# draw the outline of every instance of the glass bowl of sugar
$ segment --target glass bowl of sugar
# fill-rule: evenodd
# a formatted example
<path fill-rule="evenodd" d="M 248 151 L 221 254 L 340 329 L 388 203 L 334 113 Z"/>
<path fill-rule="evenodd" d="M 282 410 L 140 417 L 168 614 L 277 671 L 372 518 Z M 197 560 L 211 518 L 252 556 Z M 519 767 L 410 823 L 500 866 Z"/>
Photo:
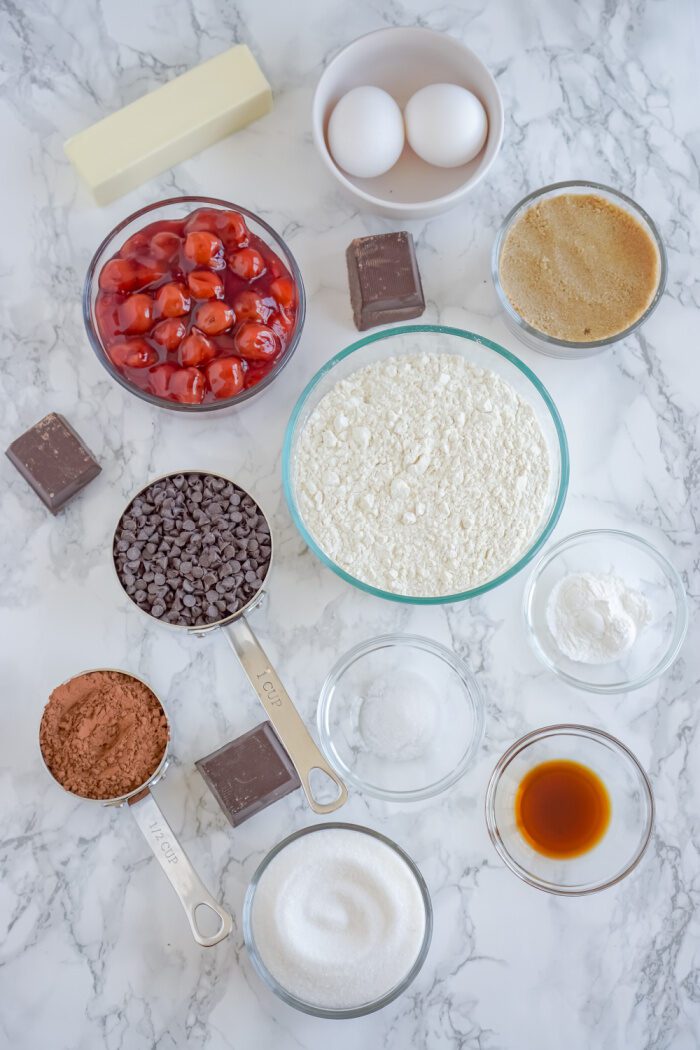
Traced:
<path fill-rule="evenodd" d="M 287 1004 L 309 1015 L 335 1019 L 360 1017 L 385 1007 L 403 993 L 418 975 L 428 954 L 432 933 L 432 906 L 428 888 L 416 864 L 396 843 L 372 829 L 347 823 L 324 823 L 302 829 L 282 841 L 265 856 L 251 879 L 244 901 L 242 921 L 245 944 L 255 970 L 268 987 Z"/>
<path fill-rule="evenodd" d="M 623 693 L 642 687 L 662 675 L 676 659 L 685 638 L 688 624 L 687 602 L 682 580 L 670 561 L 645 539 L 623 530 L 585 530 L 566 537 L 545 552 L 535 566 L 524 590 L 523 609 L 527 635 L 536 655 L 547 668 L 574 687 L 601 694 Z"/>
<path fill-rule="evenodd" d="M 364 794 L 394 802 L 410 802 L 431 798 L 445 791 L 463 776 L 475 760 L 483 735 L 483 701 L 476 681 L 467 664 L 450 649 L 425 637 L 389 633 L 358 644 L 339 659 L 323 683 L 317 710 L 317 723 L 321 746 L 329 762 L 345 782 Z"/>

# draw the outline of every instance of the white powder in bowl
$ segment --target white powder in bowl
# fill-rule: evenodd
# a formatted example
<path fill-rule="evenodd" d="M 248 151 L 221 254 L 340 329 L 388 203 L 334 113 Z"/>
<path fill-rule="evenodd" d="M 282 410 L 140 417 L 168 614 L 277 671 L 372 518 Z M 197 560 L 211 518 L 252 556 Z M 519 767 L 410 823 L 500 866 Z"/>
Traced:
<path fill-rule="evenodd" d="M 572 573 L 563 578 L 554 586 L 547 602 L 546 617 L 549 629 L 560 651 L 571 660 L 588 664 L 602 664 L 614 662 L 630 650 L 635 642 L 639 631 L 651 621 L 651 609 L 648 601 L 642 593 L 627 586 L 624 580 L 613 574 Z"/>
<path fill-rule="evenodd" d="M 551 467 L 545 438 L 534 408 L 494 372 L 475 366 L 457 354 L 416 353 L 375 361 L 337 382 L 310 414 L 297 440 L 294 475 L 299 508 L 306 527 L 326 556 L 359 580 L 392 593 L 426 597 L 454 594 L 486 582 L 512 566 L 532 542 L 546 511 Z"/>
<path fill-rule="evenodd" d="M 366 687 L 359 712 L 359 730 L 365 746 L 374 756 L 395 761 L 407 761 L 423 756 L 434 738 L 436 726 L 439 700 L 429 682 L 413 672 L 401 669 L 378 676 Z"/>
<path fill-rule="evenodd" d="M 426 924 L 425 906 L 419 884 L 409 866 L 391 847 L 370 835 L 352 829 L 324 828 L 294 840 L 275 856 L 264 871 L 255 890 L 251 917 L 253 938 L 262 962 L 279 984 L 292 995 L 310 1005 L 331 1010 L 358 1008 L 376 1001 L 394 989 L 408 975 L 422 948 Z"/>

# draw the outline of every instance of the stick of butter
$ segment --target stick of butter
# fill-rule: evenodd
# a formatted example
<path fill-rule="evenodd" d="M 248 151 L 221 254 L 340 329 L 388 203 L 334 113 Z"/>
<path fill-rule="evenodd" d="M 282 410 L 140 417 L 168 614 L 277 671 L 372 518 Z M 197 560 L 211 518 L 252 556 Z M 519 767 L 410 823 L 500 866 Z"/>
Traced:
<path fill-rule="evenodd" d="M 270 111 L 272 104 L 271 88 L 247 45 L 237 45 L 158 88 L 71 138 L 64 145 L 65 152 L 78 173 L 89 186 L 98 204 L 106 204 Z"/>

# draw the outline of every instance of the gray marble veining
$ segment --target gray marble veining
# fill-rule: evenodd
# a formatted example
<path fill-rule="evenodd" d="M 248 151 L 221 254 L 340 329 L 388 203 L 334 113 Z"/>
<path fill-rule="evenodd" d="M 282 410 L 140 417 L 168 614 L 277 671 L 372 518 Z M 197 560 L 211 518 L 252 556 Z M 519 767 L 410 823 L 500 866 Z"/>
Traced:
<path fill-rule="evenodd" d="M 422 3 L 418 0 L 308 0 L 303 4 L 176 0 L 147 4 L 129 0 L 0 0 L 0 164 L 4 201 L 0 242 L 0 386 L 3 445 L 51 409 L 65 413 L 103 463 L 102 475 L 55 520 L 2 457 L 0 622 L 3 719 L 0 750 L 0 1047 L 74 1050 L 202 1047 L 208 1050 L 405 1048 L 448 1050 L 695 1050 L 700 1043 L 700 918 L 699 551 L 700 277 L 693 249 L 699 226 L 698 7 L 692 0 L 561 0 Z M 662 546 L 681 572 L 691 601 L 691 630 L 680 659 L 664 679 L 628 696 L 601 698 L 571 690 L 543 671 L 527 645 L 520 615 L 523 576 L 469 605 L 412 610 L 356 593 L 314 561 L 294 530 L 281 494 L 279 447 L 295 397 L 320 364 L 354 338 L 343 253 L 352 237 L 392 227 L 346 200 L 315 156 L 309 129 L 311 94 L 325 62 L 346 42 L 376 27 L 419 23 L 452 34 L 477 50 L 497 76 L 507 113 L 504 148 L 489 178 L 455 212 L 414 224 L 429 318 L 475 330 L 506 345 L 536 370 L 560 407 L 570 440 L 572 474 L 569 498 L 555 537 L 582 527 L 627 526 Z M 232 832 L 195 770 L 193 761 L 259 721 L 262 713 L 224 640 L 180 638 L 132 614 L 113 579 L 107 543 L 123 502 L 149 476 L 193 464 L 232 474 L 270 509 L 279 543 L 270 595 L 253 624 L 309 722 L 322 680 L 341 651 L 374 633 L 407 628 L 452 645 L 477 672 L 487 701 L 486 735 L 476 767 L 447 795 L 427 804 L 395 807 L 354 795 L 342 816 L 386 831 L 413 854 L 429 883 L 435 906 L 435 938 L 424 970 L 405 996 L 374 1017 L 336 1024 L 303 1016 L 282 1005 L 261 985 L 244 952 L 239 915 L 247 881 L 266 850 L 285 834 L 312 821 L 299 792 Z M 195 420 L 147 407 L 114 384 L 92 355 L 83 332 L 80 299 L 84 270 L 97 243 L 115 222 L 142 204 L 180 192 L 228 197 L 260 212 L 289 240 L 303 271 L 311 306 L 302 345 L 277 384 L 233 415 Z M 585 176 L 612 184 L 638 199 L 659 224 L 669 255 L 668 291 L 649 325 L 614 351 L 580 362 L 551 361 L 517 345 L 500 320 L 488 271 L 493 232 L 512 203 L 542 183 Z M 498 755 L 520 732 L 567 719 L 602 726 L 629 743 L 651 775 L 659 811 L 653 844 L 639 869 L 618 887 L 592 898 L 561 900 L 530 890 L 502 867 L 488 840 L 482 816 L 485 782 Z M 195 947 L 175 898 L 127 817 L 65 796 L 46 778 L 37 753 L 37 725 L 49 689 L 81 668 L 118 665 L 144 676 L 166 701 L 174 729 L 173 768 L 155 791 L 205 880 L 237 916 L 233 937 L 210 952 Z M 237 40 L 249 42 L 274 85 L 276 107 L 268 117 L 106 208 L 95 208 L 65 159 L 61 144 L 71 133 Z"/>

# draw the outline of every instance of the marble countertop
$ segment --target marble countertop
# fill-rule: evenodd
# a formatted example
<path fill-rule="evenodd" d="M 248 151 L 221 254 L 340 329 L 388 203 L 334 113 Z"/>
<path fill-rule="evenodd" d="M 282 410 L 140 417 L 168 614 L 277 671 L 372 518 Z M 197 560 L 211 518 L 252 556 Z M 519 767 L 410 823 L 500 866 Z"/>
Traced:
<path fill-rule="evenodd" d="M 426 6 L 418 0 L 310 0 L 306 3 L 102 0 L 16 4 L 0 4 L 0 117 L 4 206 L 0 251 L 0 336 L 3 445 L 51 409 L 65 413 L 104 465 L 102 475 L 55 520 L 2 457 L 0 815 L 0 1046 L 21 1050 L 169 1050 L 187 1045 L 215 1050 L 427 1047 L 431 1050 L 694 1050 L 700 1042 L 700 737 L 697 730 L 700 470 L 698 455 L 700 286 L 690 250 L 698 229 L 697 10 L 691 1 L 463 0 Z M 351 589 L 314 560 L 295 532 L 280 491 L 280 447 L 285 424 L 298 392 L 320 364 L 354 338 L 343 254 L 352 237 L 397 227 L 354 209 L 317 160 L 310 134 L 311 91 L 327 59 L 354 37 L 388 24 L 423 24 L 466 41 L 496 74 L 507 113 L 504 148 L 490 176 L 455 212 L 413 225 L 428 304 L 425 318 L 476 330 L 513 350 L 539 374 L 561 410 L 571 448 L 572 486 L 555 538 L 584 527 L 628 527 L 662 547 L 682 574 L 691 603 L 691 632 L 678 661 L 664 679 L 628 696 L 598 697 L 568 688 L 542 669 L 526 642 L 520 608 L 526 573 L 471 604 L 419 609 L 381 602 Z M 347 647 L 376 633 L 408 629 L 451 645 L 476 671 L 486 699 L 486 735 L 477 763 L 456 787 L 430 804 L 392 806 L 354 794 L 341 816 L 384 831 L 412 853 L 429 883 L 435 910 L 435 936 L 425 967 L 407 994 L 380 1013 L 357 1021 L 329 1022 L 301 1015 L 275 999 L 257 978 L 243 948 L 240 915 L 245 886 L 263 854 L 282 836 L 315 820 L 298 792 L 232 832 L 194 768 L 193 761 L 260 721 L 262 711 L 224 639 L 183 638 L 133 615 L 112 577 L 108 543 L 121 504 L 150 476 L 194 464 L 234 475 L 271 509 L 279 554 L 267 602 L 252 622 L 309 723 L 324 674 Z M 180 193 L 204 193 L 246 203 L 287 237 L 303 271 L 310 303 L 302 345 L 278 382 L 235 414 L 197 420 L 150 408 L 116 386 L 92 355 L 82 327 L 80 297 L 85 268 L 97 243 L 116 221 L 148 201 Z M 489 252 L 498 222 L 517 199 L 545 182 L 574 177 L 594 178 L 633 195 L 658 222 L 670 256 L 668 291 L 644 331 L 611 351 L 581 362 L 550 360 L 517 344 L 500 319 L 489 275 Z M 650 773 L 659 807 L 655 836 L 642 865 L 623 884 L 590 898 L 563 900 L 528 888 L 502 866 L 488 839 L 482 815 L 485 784 L 498 755 L 524 731 L 558 721 L 588 722 L 622 737 Z M 37 724 L 50 688 L 75 672 L 93 666 L 118 666 L 144 676 L 166 701 L 174 729 L 174 764 L 156 795 L 203 877 L 237 917 L 233 936 L 210 951 L 195 946 L 176 900 L 127 814 L 82 803 L 60 792 L 40 767 Z M 62 154 L 66 137 L 236 40 L 250 43 L 274 86 L 273 114 L 105 209 L 94 207 Z"/>

